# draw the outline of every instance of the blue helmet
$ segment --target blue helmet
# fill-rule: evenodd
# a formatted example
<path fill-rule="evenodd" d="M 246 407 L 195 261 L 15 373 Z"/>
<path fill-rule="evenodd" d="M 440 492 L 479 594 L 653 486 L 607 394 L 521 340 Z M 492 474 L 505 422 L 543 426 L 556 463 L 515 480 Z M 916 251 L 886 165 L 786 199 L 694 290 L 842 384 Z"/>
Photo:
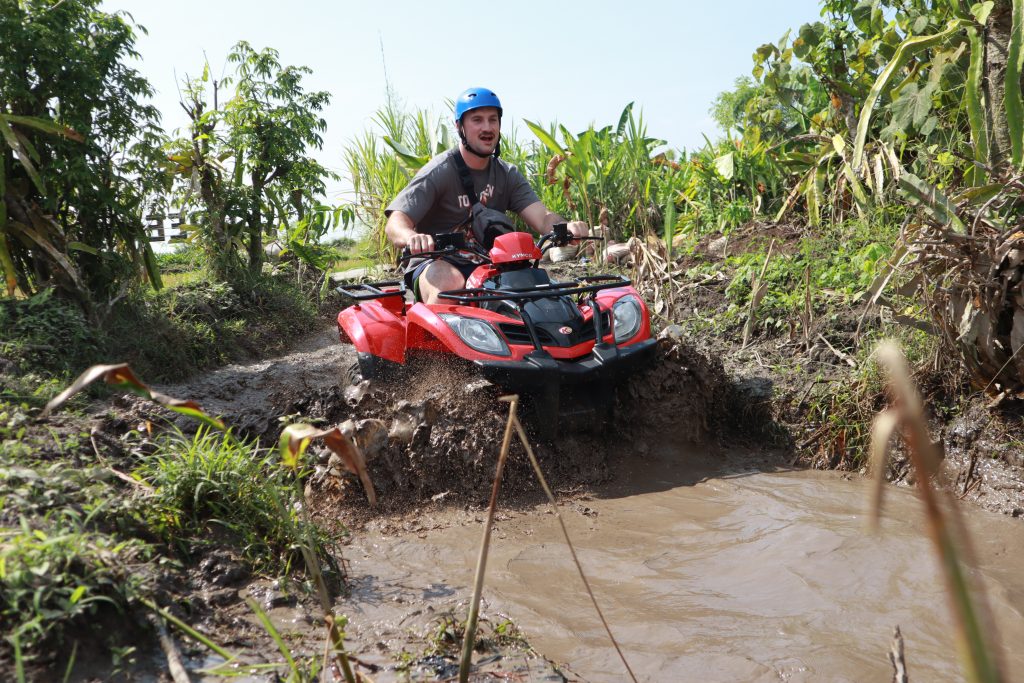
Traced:
<path fill-rule="evenodd" d="M 456 123 L 461 122 L 465 113 L 472 110 L 485 107 L 494 107 L 498 109 L 499 118 L 502 114 L 502 106 L 498 97 L 493 91 L 485 88 L 469 88 L 460 94 L 455 101 L 455 119 Z"/>

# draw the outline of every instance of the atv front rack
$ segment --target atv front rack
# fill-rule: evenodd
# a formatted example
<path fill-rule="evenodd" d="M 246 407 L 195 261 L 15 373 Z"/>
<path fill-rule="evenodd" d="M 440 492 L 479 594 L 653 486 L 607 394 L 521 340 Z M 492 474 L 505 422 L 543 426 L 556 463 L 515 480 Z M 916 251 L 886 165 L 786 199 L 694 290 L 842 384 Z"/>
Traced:
<path fill-rule="evenodd" d="M 467 305 L 480 302 L 499 301 L 523 302 L 538 299 L 595 292 L 606 289 L 629 286 L 633 283 L 628 278 L 617 275 L 580 276 L 575 282 L 553 282 L 548 285 L 539 285 L 527 288 L 508 288 L 504 289 L 478 288 L 450 290 L 440 293 L 438 297 Z"/>
<path fill-rule="evenodd" d="M 406 292 L 406 288 L 404 280 L 395 280 L 391 281 L 384 281 L 369 283 L 362 283 L 345 286 L 337 286 L 334 291 L 358 301 L 372 300 L 390 297 L 404 297 Z M 396 287 L 398 288 L 387 291 L 382 291 L 385 287 L 389 288 Z"/>
<path fill-rule="evenodd" d="M 594 293 L 601 290 L 627 286 L 631 285 L 631 280 L 622 276 L 614 275 L 583 276 L 572 282 L 554 282 L 547 285 L 538 285 L 527 288 L 515 288 L 499 289 L 479 288 L 452 290 L 440 293 L 438 297 L 464 304 L 493 301 L 506 301 L 515 304 L 529 336 L 536 353 L 549 357 L 543 346 L 535 324 L 523 304 L 533 300 L 577 294 L 591 294 L 587 298 L 593 312 L 592 318 L 595 335 L 595 351 L 608 345 L 602 341 L 606 332 L 603 328 L 601 310 Z"/>

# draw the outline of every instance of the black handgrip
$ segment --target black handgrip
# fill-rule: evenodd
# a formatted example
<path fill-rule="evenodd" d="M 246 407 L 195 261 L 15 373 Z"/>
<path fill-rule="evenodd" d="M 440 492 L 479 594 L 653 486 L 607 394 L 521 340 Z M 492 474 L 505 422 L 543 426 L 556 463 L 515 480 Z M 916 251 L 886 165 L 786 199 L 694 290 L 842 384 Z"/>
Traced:
<path fill-rule="evenodd" d="M 554 246 L 565 246 L 572 240 L 572 236 L 568 228 L 568 223 L 557 223 L 552 225 L 552 236 L 551 240 Z"/>

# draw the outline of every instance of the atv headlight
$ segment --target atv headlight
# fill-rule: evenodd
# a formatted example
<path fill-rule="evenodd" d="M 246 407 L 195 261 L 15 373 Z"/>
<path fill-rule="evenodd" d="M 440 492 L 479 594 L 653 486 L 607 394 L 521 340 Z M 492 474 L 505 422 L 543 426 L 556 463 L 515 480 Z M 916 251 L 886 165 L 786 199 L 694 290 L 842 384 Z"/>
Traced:
<path fill-rule="evenodd" d="M 614 339 L 615 343 L 621 343 L 630 339 L 638 333 L 641 327 L 643 318 L 642 309 L 639 301 L 632 295 L 626 295 L 619 299 L 613 306 L 613 319 Z"/>
<path fill-rule="evenodd" d="M 475 350 L 492 355 L 507 356 L 511 355 L 506 343 L 490 324 L 482 320 L 451 314 L 439 314 L 440 318 L 455 332 L 462 341 Z"/>

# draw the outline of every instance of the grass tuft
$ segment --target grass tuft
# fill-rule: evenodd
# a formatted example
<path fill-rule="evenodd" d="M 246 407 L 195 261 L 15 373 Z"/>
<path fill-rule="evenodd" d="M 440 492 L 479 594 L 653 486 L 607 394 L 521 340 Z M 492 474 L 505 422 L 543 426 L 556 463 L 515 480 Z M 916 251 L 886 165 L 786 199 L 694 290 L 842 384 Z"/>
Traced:
<path fill-rule="evenodd" d="M 152 529 L 170 545 L 176 545 L 186 552 L 204 544 L 232 542 L 256 568 L 272 572 L 286 572 L 300 556 L 299 546 L 311 538 L 320 557 L 330 557 L 325 550 L 328 539 L 320 529 L 307 523 L 299 513 L 300 505 L 294 500 L 295 488 L 290 472 L 280 465 L 268 450 L 260 448 L 252 441 L 235 439 L 230 433 L 215 432 L 202 428 L 193 437 L 177 432 L 162 440 L 154 454 L 146 458 L 134 474 L 155 488 L 152 496 L 146 498 L 140 511 Z"/>

